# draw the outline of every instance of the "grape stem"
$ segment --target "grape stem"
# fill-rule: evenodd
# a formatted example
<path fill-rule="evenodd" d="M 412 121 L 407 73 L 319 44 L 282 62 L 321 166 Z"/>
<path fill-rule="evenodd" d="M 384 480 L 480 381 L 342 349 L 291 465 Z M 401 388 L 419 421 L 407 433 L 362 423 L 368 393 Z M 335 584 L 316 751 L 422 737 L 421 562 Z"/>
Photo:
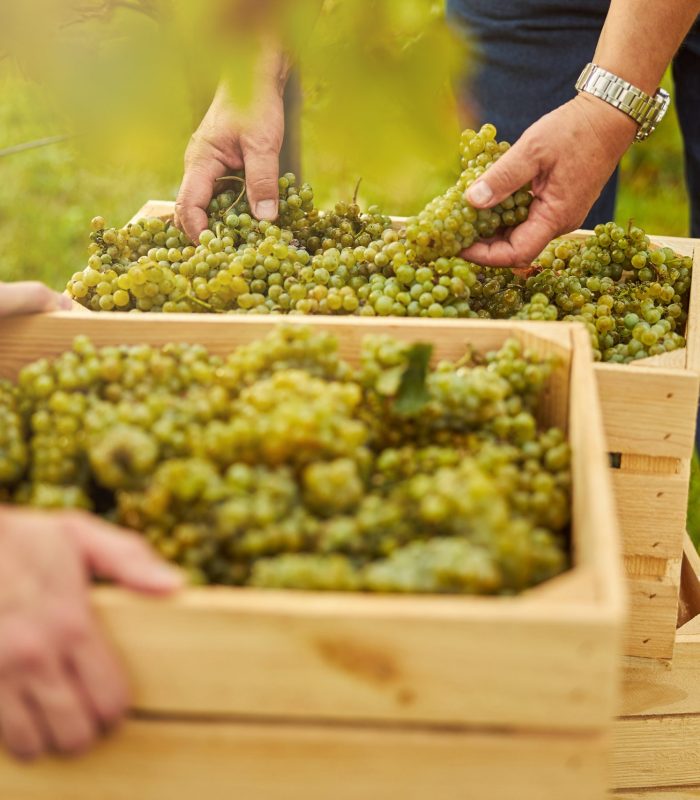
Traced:
<path fill-rule="evenodd" d="M 192 302 L 204 308 L 213 313 L 224 313 L 219 310 L 214 308 L 211 304 L 207 303 L 203 300 L 189 293 L 184 296 Z"/>
<path fill-rule="evenodd" d="M 242 184 L 241 190 L 235 201 L 223 212 L 224 216 L 228 215 L 235 206 L 240 202 L 246 191 L 245 180 L 238 176 L 232 175 L 230 176 L 224 176 L 216 179 L 216 182 L 232 181 L 237 181 Z"/>
<path fill-rule="evenodd" d="M 360 177 L 357 182 L 355 188 L 353 196 L 353 204 L 357 204 L 357 200 L 361 183 L 362 183 L 362 177 Z"/>

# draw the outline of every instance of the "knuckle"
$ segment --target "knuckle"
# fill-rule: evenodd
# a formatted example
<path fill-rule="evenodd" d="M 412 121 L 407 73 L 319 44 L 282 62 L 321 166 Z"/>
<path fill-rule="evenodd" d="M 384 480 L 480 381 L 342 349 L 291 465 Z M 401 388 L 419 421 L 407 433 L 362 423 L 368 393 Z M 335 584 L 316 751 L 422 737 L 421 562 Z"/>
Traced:
<path fill-rule="evenodd" d="M 87 512 L 75 509 L 61 511 L 57 517 L 59 521 L 62 532 L 68 534 L 84 526 L 90 518 Z"/>
<path fill-rule="evenodd" d="M 11 631 L 6 629 L 5 633 L 11 637 L 6 640 L 2 658 L 3 666 L 3 671 L 14 670 L 21 672 L 35 673 L 42 670 L 48 659 L 48 647 L 46 643 L 36 630 L 28 624 L 17 624 Z"/>
<path fill-rule="evenodd" d="M 63 605 L 53 610 L 50 621 L 55 636 L 63 647 L 75 647 L 84 643 L 90 638 L 91 630 L 89 619 L 85 610 L 77 605 Z"/>
<path fill-rule="evenodd" d="M 273 196 L 277 196 L 278 190 L 278 182 L 274 178 L 265 176 L 266 177 L 257 177 L 247 180 L 246 185 L 248 190 L 254 190 L 255 193 L 260 194 L 271 194 Z"/>
<path fill-rule="evenodd" d="M 280 138 L 275 131 L 268 128 L 265 131 L 254 136 L 245 136 L 241 137 L 241 144 L 246 154 L 251 155 L 271 155 L 277 156 L 281 146 Z"/>
<path fill-rule="evenodd" d="M 33 761 L 43 754 L 45 747 L 38 734 L 30 729 L 27 725 L 13 725 L 10 723 L 4 726 L 3 740 L 7 748 L 14 757 L 22 761 Z"/>
<path fill-rule="evenodd" d="M 135 559 L 140 558 L 150 552 L 144 541 L 136 534 L 128 532 L 120 532 L 114 534 L 117 540 L 117 544 L 119 555 L 126 559 Z"/>
<path fill-rule="evenodd" d="M 114 725 L 118 723 L 126 713 L 128 706 L 128 696 L 126 691 L 118 687 L 111 691 L 108 695 L 101 703 L 100 708 L 100 715 L 104 724 L 109 725 Z"/>
<path fill-rule="evenodd" d="M 69 729 L 63 732 L 60 740 L 58 743 L 59 750 L 64 754 L 70 756 L 80 755 L 88 750 L 96 739 L 97 733 L 96 726 L 86 719 L 80 723 L 75 724 Z"/>

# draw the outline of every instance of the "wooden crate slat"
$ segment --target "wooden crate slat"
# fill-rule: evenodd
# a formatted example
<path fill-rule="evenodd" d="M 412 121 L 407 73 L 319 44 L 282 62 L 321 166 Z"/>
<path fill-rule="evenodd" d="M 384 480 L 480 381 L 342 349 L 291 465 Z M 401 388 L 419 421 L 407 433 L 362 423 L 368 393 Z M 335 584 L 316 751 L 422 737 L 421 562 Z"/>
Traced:
<path fill-rule="evenodd" d="M 687 348 L 678 348 L 672 351 L 631 362 L 628 366 L 634 369 L 641 368 L 655 367 L 673 369 L 686 369 L 687 357 Z"/>
<path fill-rule="evenodd" d="M 614 744 L 612 767 L 613 785 L 618 789 L 627 789 L 665 787 L 700 786 L 700 714 L 689 715 L 655 716 L 622 719 L 616 723 L 613 736 Z"/>
<path fill-rule="evenodd" d="M 678 633 L 676 640 L 672 662 L 660 663 L 650 662 L 646 659 L 628 659 L 624 667 L 621 715 L 626 717 L 635 716 L 686 714 L 700 714 L 700 634 L 686 634 Z"/>
<path fill-rule="evenodd" d="M 678 465 L 681 472 L 677 474 L 640 474 L 621 469 L 611 470 L 611 474 L 621 529 L 624 553 L 628 563 L 635 555 L 660 560 L 677 558 L 681 550 L 686 521 L 689 484 L 689 461 Z"/>
<path fill-rule="evenodd" d="M 606 775 L 603 765 L 606 742 L 602 736 L 555 736 L 494 732 L 401 731 L 393 729 L 343 728 L 330 726 L 264 725 L 235 722 L 215 724 L 166 720 L 129 720 L 119 735 L 79 762 L 49 761 L 29 767 L 12 763 L 0 752 L 0 796 L 12 800 L 120 800 L 187 800 L 204 795 L 209 800 L 355 800 L 359 798 L 415 800 L 462 800 L 466 797 L 490 800 L 605 800 Z"/>
<path fill-rule="evenodd" d="M 680 559 L 668 562 L 667 573 L 664 577 L 638 576 L 627 576 L 627 582 L 630 611 L 625 631 L 625 644 L 624 651 L 626 655 L 658 659 L 668 659 L 672 657 L 674 648 L 680 577 Z"/>
<path fill-rule="evenodd" d="M 550 605 L 432 598 L 391 598 L 205 589 L 192 591 L 166 603 L 128 596 L 116 589 L 97 590 L 95 597 L 101 620 L 128 665 L 134 686 L 134 708 L 159 713 L 253 714 L 288 717 L 510 725 L 550 729 L 592 729 L 603 726 L 617 708 L 614 653 L 620 642 L 603 620 L 597 621 L 588 608 L 564 604 L 556 622 Z"/>
<path fill-rule="evenodd" d="M 603 410 L 604 423 L 609 450 L 613 452 L 682 458 L 690 458 L 694 445 L 695 413 L 699 385 L 697 376 L 681 370 L 659 369 L 639 366 L 635 368 L 610 364 L 597 364 L 595 368 Z"/>

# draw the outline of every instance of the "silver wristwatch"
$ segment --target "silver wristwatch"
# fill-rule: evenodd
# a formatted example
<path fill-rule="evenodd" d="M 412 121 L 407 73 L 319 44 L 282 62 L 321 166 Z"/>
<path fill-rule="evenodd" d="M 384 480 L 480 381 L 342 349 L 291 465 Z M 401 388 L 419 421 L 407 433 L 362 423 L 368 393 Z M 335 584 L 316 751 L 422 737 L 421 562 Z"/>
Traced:
<path fill-rule="evenodd" d="M 577 91 L 589 93 L 605 101 L 631 117 L 639 127 L 635 141 L 643 141 L 653 132 L 666 113 L 670 104 L 670 95 L 664 90 L 659 88 L 653 97 L 610 72 L 590 62 L 584 69 L 576 84 Z"/>

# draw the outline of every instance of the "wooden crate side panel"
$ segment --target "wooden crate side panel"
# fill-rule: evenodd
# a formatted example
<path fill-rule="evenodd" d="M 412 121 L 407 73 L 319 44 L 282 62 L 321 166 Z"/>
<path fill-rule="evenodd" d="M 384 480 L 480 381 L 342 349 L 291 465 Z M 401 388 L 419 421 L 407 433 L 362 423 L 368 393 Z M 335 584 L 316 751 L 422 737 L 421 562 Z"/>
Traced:
<path fill-rule="evenodd" d="M 175 203 L 172 201 L 166 201 L 153 199 L 146 202 L 138 212 L 131 218 L 127 224 L 134 223 L 143 218 L 156 217 L 163 219 L 173 219 L 175 212 Z"/>
<path fill-rule="evenodd" d="M 667 787 L 700 786 L 700 715 L 673 715 L 632 718 L 619 720 L 614 728 L 612 770 L 615 789 L 629 789 Z"/>
<path fill-rule="evenodd" d="M 626 599 L 622 590 L 623 582 L 620 567 L 620 538 L 614 497 L 611 489 L 597 384 L 591 370 L 591 355 L 589 338 L 585 330 L 581 328 L 572 331 L 573 351 L 571 370 L 571 385 L 569 419 L 570 423 L 569 437 L 572 451 L 573 509 L 574 528 L 576 536 L 574 543 L 580 563 L 594 565 L 594 574 L 602 576 L 600 591 L 607 593 L 611 587 L 613 592 L 611 598 L 620 622 L 625 612 Z"/>
<path fill-rule="evenodd" d="M 208 800 L 356 800 L 364 797 L 379 800 L 423 800 L 433 797 L 443 800 L 463 800 L 466 796 L 488 800 L 605 800 L 607 739 L 600 737 L 538 736 L 534 734 L 418 732 L 321 726 L 272 725 L 136 720 L 128 722 L 117 736 L 77 763 L 49 761 L 28 768 L 12 763 L 0 752 L 0 796 L 11 800 L 131 800 L 188 800 L 205 795 Z"/>
<path fill-rule="evenodd" d="M 662 576 L 627 575 L 627 584 L 629 595 L 630 611 L 625 633 L 624 653 L 628 656 L 659 659 L 672 658 L 674 649 L 679 589 L 679 579 L 681 559 L 666 562 L 667 572 Z"/>
<path fill-rule="evenodd" d="M 672 661 L 652 661 L 648 659 L 625 658 L 622 700 L 620 712 L 622 716 L 640 716 L 682 714 L 700 714 L 700 557 L 687 534 L 684 543 L 684 551 L 681 593 L 684 616 L 679 618 Z"/>
<path fill-rule="evenodd" d="M 616 710 L 616 635 L 611 623 L 602 616 L 597 623 L 585 608 L 561 605 L 558 622 L 550 604 L 445 598 L 391 598 L 217 589 L 189 590 L 180 597 L 164 602 L 129 596 L 117 589 L 99 589 L 93 594 L 101 620 L 123 658 L 134 688 L 134 708 L 145 712 L 337 719 L 522 726 L 544 729 L 603 729 Z"/>
<path fill-rule="evenodd" d="M 698 377 L 682 370 L 619 366 L 611 364 L 596 364 L 595 368 L 602 406 L 608 449 L 613 452 L 684 458 L 691 458 L 698 393 Z"/>
<path fill-rule="evenodd" d="M 678 462 L 679 472 L 655 474 L 633 472 L 624 468 L 611 470 L 621 530 L 624 554 L 630 562 L 634 556 L 657 560 L 676 559 L 681 552 L 686 522 L 689 484 L 689 461 Z M 645 569 L 641 561 L 639 567 Z"/>

